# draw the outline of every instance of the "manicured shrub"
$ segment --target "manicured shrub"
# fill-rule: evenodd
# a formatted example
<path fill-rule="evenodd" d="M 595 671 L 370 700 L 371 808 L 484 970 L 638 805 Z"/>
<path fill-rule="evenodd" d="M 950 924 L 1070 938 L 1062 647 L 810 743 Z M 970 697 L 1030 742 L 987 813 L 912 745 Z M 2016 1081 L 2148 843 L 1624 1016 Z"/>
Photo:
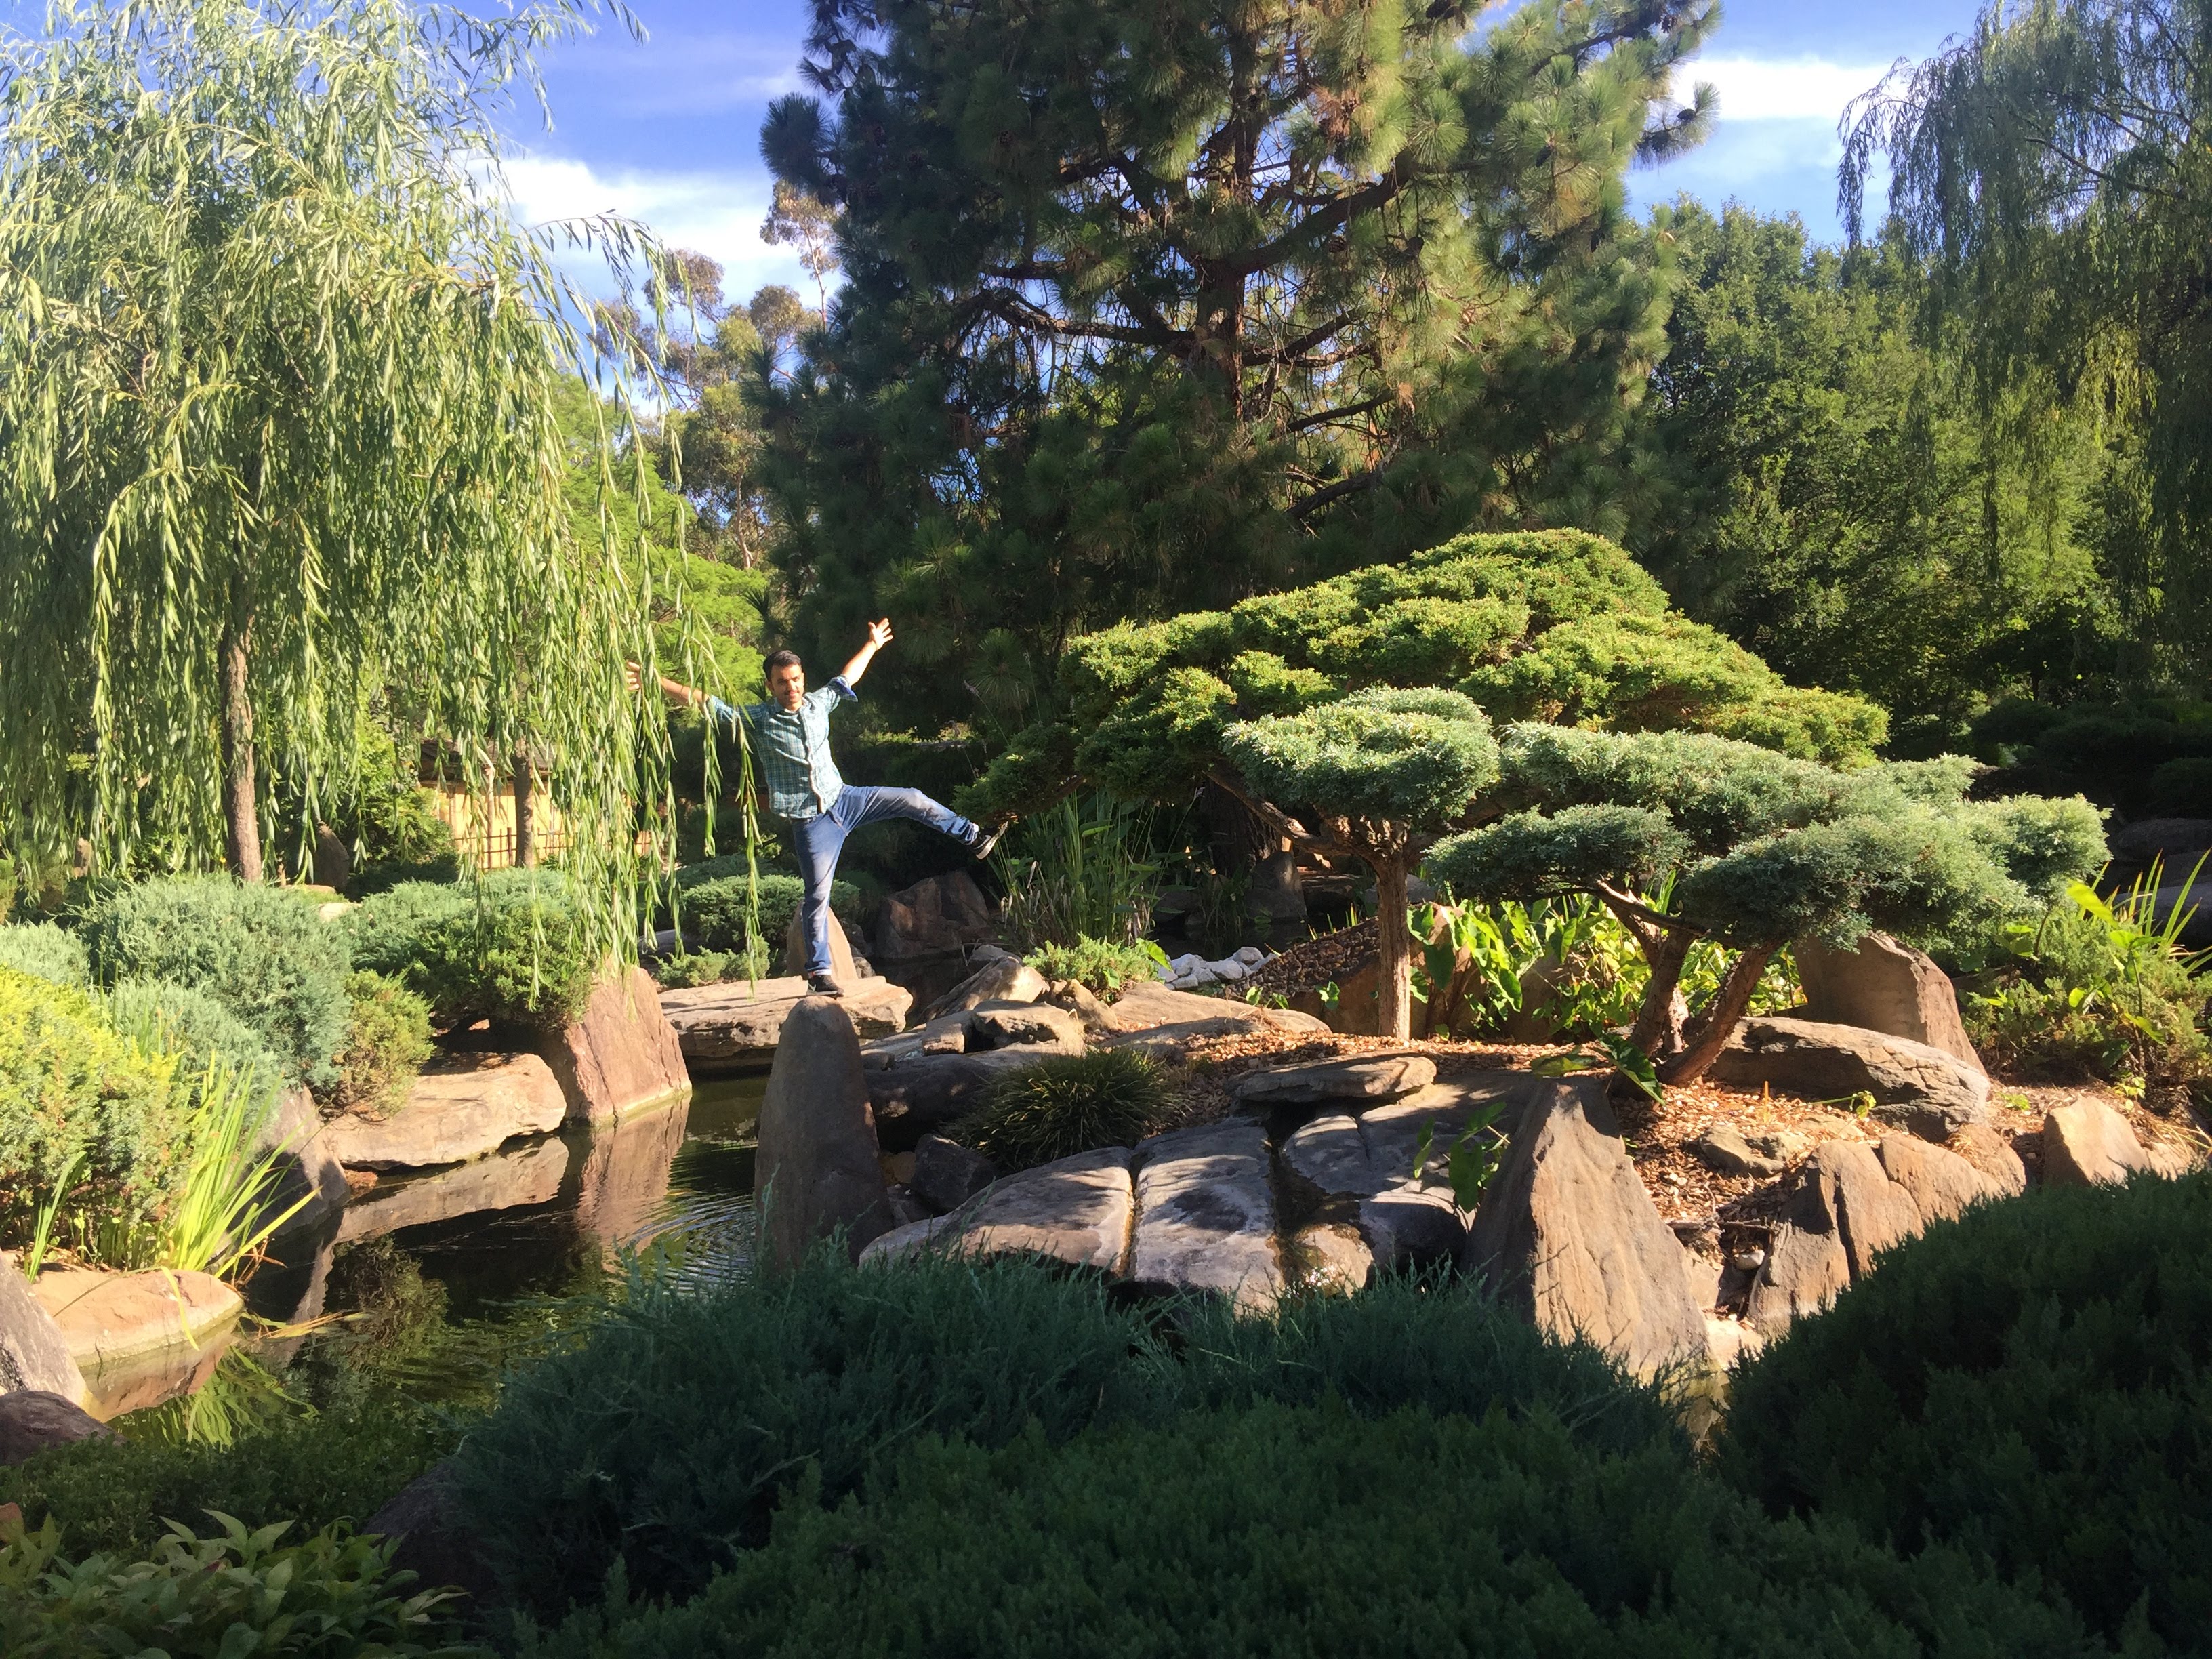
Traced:
<path fill-rule="evenodd" d="M 88 982 L 90 975 L 88 957 L 82 942 L 52 922 L 0 926 L 0 966 L 58 984 L 79 987 Z"/>
<path fill-rule="evenodd" d="M 331 1057 L 344 1042 L 348 1018 L 346 940 L 342 932 L 321 921 L 313 907 L 277 888 L 243 884 L 221 875 L 165 878 L 108 892 L 91 901 L 82 928 L 95 976 L 103 985 L 136 978 L 162 979 L 208 993 L 255 1032 L 293 1079 L 324 1083 L 332 1076 Z"/>
<path fill-rule="evenodd" d="M 574 1018 L 587 999 L 598 969 L 566 878 L 556 871 L 516 870 L 489 874 L 477 881 L 442 884 L 409 883 L 368 898 L 345 916 L 356 966 L 399 981 L 427 1002 L 435 1025 L 453 1030 L 483 1018 L 504 1024 L 554 1030 Z"/>
<path fill-rule="evenodd" d="M 354 873 L 347 885 L 348 895 L 358 901 L 411 882 L 445 885 L 462 879 L 465 872 L 458 852 L 448 852 L 422 860 L 399 860 L 376 864 Z"/>
<path fill-rule="evenodd" d="M 1158 1064 L 1135 1049 L 1120 1048 L 1049 1057 L 994 1079 L 979 1105 L 959 1121 L 957 1136 L 988 1156 L 1003 1170 L 1024 1169 L 1096 1148 L 1130 1145 L 1164 1127 L 1171 1105 L 1164 1076 Z"/>
<path fill-rule="evenodd" d="M 725 951 L 740 951 L 748 934 L 746 919 L 748 882 L 744 856 L 735 854 L 685 866 L 676 872 L 677 907 L 682 933 L 707 949 Z M 804 882 L 795 875 L 763 871 L 757 877 L 758 935 L 774 956 L 780 952 L 788 928 L 804 898 Z M 831 884 L 831 911 L 850 929 L 860 924 L 860 890 L 842 878 Z"/>
<path fill-rule="evenodd" d="M 191 988 L 156 980 L 125 980 L 104 994 L 108 1018 L 114 1028 L 149 1052 L 172 1051 L 184 1057 L 184 1072 L 204 1072 L 210 1061 L 219 1060 L 235 1069 L 258 1067 L 267 1077 L 276 1077 L 282 1067 L 257 1034 L 213 995 Z"/>
<path fill-rule="evenodd" d="M 319 1103 L 329 1113 L 353 1112 L 380 1119 L 404 1107 L 414 1079 L 433 1051 L 429 1004 L 399 982 L 376 973 L 358 970 L 347 980 L 350 1016 L 346 1042 L 336 1058 L 337 1077 L 331 1085 L 317 1091 Z"/>
<path fill-rule="evenodd" d="M 767 947 L 757 939 L 745 951 L 703 951 L 659 958 L 652 963 L 650 970 L 657 983 L 665 988 L 690 988 L 726 981 L 768 976 L 773 970 Z"/>
<path fill-rule="evenodd" d="M 189 1150 L 179 1143 L 184 1106 L 173 1085 L 174 1057 L 147 1053 L 112 1030 L 100 1005 L 91 994 L 0 968 L 0 1238 L 21 1243 L 40 1207 L 66 1186 L 70 1213 L 134 1222 L 155 1212 Z"/>
<path fill-rule="evenodd" d="M 2067 1598 L 2100 1632 L 2118 1636 L 2140 1618 L 2178 1651 L 2201 1652 L 2212 1620 L 2212 1176 L 2140 1179 L 2124 1188 L 2042 1188 L 1936 1227 L 1886 1255 L 1880 1270 L 1736 1373 L 1720 1464 L 1728 1478 L 1776 1512 L 1816 1511 L 1909 1549 L 1939 1542 L 1986 1556 L 2009 1577 L 2035 1578 Z"/>
<path fill-rule="evenodd" d="M 1048 980 L 1076 981 L 1103 999 L 1111 1002 L 1131 981 L 1152 981 L 1166 962 L 1163 952 L 1148 940 L 1133 944 L 1083 935 L 1073 945 L 1046 944 L 1029 952 L 1024 960 Z"/>
<path fill-rule="evenodd" d="M 822 1254 L 791 1273 L 691 1295 L 644 1291 L 580 1340 L 510 1380 L 494 1413 L 461 1447 L 456 1467 L 484 1558 L 520 1604 L 556 1616 L 623 1556 L 634 1584 L 656 1594 L 692 1594 L 740 1547 L 762 1542 L 776 1492 L 811 1462 L 830 1498 L 855 1490 L 916 1436 L 943 1432 L 1003 1444 L 1034 1421 L 1048 1439 L 1064 1439 L 1088 1424 L 1152 1408 L 1157 1389 L 1131 1354 L 1145 1340 L 1135 1319 L 1110 1307 L 1102 1285 L 1052 1275 L 1026 1263 L 926 1262 L 892 1273 L 855 1269 Z"/>
<path fill-rule="evenodd" d="M 1593 1455 L 1548 1416 L 1472 1419 L 1409 1410 L 1368 1419 L 1336 1403 L 1302 1407 L 1265 1402 L 1243 1411 L 1192 1413 L 1164 1426 L 1127 1425 L 1059 1445 L 1035 1430 L 996 1449 L 931 1437 L 915 1445 L 865 1502 L 831 1509 L 811 1467 L 776 1516 L 769 1547 L 740 1557 L 689 1604 L 657 1609 L 620 1601 L 521 1648 L 537 1659 L 830 1658 L 834 1656 L 1053 1655 L 1066 1659 L 1279 1659 L 1279 1656 L 1705 1655 L 1847 1659 L 1878 1655 L 2077 1656 L 2093 1650 L 2074 1622 L 1948 1553 L 1905 1563 L 1840 1528 L 1772 1521 L 1668 1451 Z"/>
<path fill-rule="evenodd" d="M 205 1537 L 181 1525 L 161 1540 L 149 1561 L 95 1554 L 73 1563 L 62 1556 L 51 1528 L 19 1537 L 0 1553 L 0 1647 L 16 1659 L 73 1659 L 92 1654 L 206 1656 L 379 1656 L 380 1659 L 461 1659 L 474 1650 L 452 1646 L 448 1592 L 412 1590 L 413 1574 L 392 1572 L 390 1543 L 326 1533 L 287 1545 L 282 1526 L 251 1532 L 234 1519 L 221 1516 Z"/>

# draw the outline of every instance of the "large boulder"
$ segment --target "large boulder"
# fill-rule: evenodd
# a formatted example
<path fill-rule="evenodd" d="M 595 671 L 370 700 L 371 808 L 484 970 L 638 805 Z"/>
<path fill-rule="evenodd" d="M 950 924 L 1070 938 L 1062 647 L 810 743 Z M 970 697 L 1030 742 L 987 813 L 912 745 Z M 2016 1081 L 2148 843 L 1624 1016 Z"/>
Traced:
<path fill-rule="evenodd" d="M 912 1243 L 981 1256 L 1030 1254 L 1119 1278 L 1127 1264 L 1135 1208 L 1131 1149 L 1116 1147 L 1079 1154 L 1002 1179 L 953 1215 L 906 1230 Z"/>
<path fill-rule="evenodd" d="M 1807 1003 L 1803 1018 L 1816 1022 L 1858 1027 L 1910 1040 L 1941 1050 L 1975 1069 L 1984 1069 L 1963 1026 L 1952 981 L 1929 957 L 1880 933 L 1869 933 L 1851 951 L 1838 950 L 1813 939 L 1800 940 L 1791 947 Z"/>
<path fill-rule="evenodd" d="M 1079 1015 L 1054 1005 L 1035 1001 L 985 1002 L 969 1011 L 967 1051 L 981 1053 L 1021 1048 L 1043 1052 L 1079 1054 L 1085 1051 L 1085 1030 Z"/>
<path fill-rule="evenodd" d="M 1247 1002 L 1172 990 L 1155 982 L 1139 982 L 1126 987 L 1116 1001 L 1105 1009 L 1106 1028 L 1094 1035 L 1102 1045 L 1176 1048 L 1192 1039 L 1260 1033 L 1305 1035 L 1328 1030 L 1322 1021 L 1292 1011 L 1264 1008 Z"/>
<path fill-rule="evenodd" d="M 1265 1131 L 1257 1122 L 1235 1121 L 1200 1126 L 1152 1137 L 1137 1146 L 1136 1223 L 1127 1276 L 1134 1285 L 1149 1291 L 1200 1290 L 1226 1297 L 1241 1308 L 1257 1310 L 1272 1306 L 1283 1290 L 1284 1276 L 1275 1240 L 1275 1212 Z"/>
<path fill-rule="evenodd" d="M 471 1054 L 448 1056 L 434 1061 L 416 1079 L 404 1109 L 379 1122 L 349 1115 L 332 1120 L 324 1132 L 325 1146 L 347 1168 L 381 1171 L 432 1167 L 460 1163 L 486 1156 L 513 1139 L 552 1132 L 568 1116 L 568 1100 L 548 1061 L 537 1054 Z"/>
<path fill-rule="evenodd" d="M 337 1218 L 337 1241 L 351 1244 L 411 1227 L 493 1210 L 524 1207 L 552 1202 L 558 1196 L 570 1162 L 570 1150 L 562 1139 L 550 1137 L 503 1148 L 481 1158 L 404 1179 L 385 1179 L 356 1198 Z"/>
<path fill-rule="evenodd" d="M 1864 1143 L 1835 1140 L 1821 1144 L 1807 1161 L 1802 1181 L 1815 1196 L 1820 1215 L 1841 1238 L 1854 1280 L 1871 1271 L 1877 1254 L 1918 1233 L 1923 1219 L 1910 1191 L 1893 1181 L 1875 1150 Z"/>
<path fill-rule="evenodd" d="M 566 1099 L 569 1122 L 605 1123 L 642 1105 L 664 1101 L 690 1085 L 684 1053 L 677 1034 L 661 1009 L 659 987 L 642 969 L 632 968 L 622 974 L 601 978 L 579 1019 L 545 1036 L 538 1051 L 550 1066 Z"/>
<path fill-rule="evenodd" d="M 1032 1004 L 1042 997 L 1048 986 L 1042 975 L 1017 957 L 1007 955 L 995 955 L 982 962 L 976 970 L 936 999 L 925 1010 L 925 1018 L 932 1021 L 972 1010 L 986 1003 Z"/>
<path fill-rule="evenodd" d="M 1771 1085 L 1775 1091 L 1809 1100 L 1836 1100 L 1863 1092 L 1872 1095 L 1878 1115 L 1940 1143 L 1965 1124 L 1989 1120 L 1990 1079 L 1977 1067 L 1922 1042 L 1856 1026 L 1768 1016 L 1744 1020 L 1708 1073 L 1712 1080 L 1742 1086 Z"/>
<path fill-rule="evenodd" d="M 47 1450 L 89 1438 L 114 1438 L 116 1432 L 83 1409 L 74 1400 L 58 1391 L 24 1388 L 0 1394 L 0 1467 L 13 1467 Z"/>
<path fill-rule="evenodd" d="M 1630 1371 L 1646 1379 L 1674 1364 L 1703 1364 L 1708 1343 L 1704 1315 L 1692 1301 L 1683 1269 L 1681 1247 L 1660 1216 L 1620 1139 L 1599 1080 L 1553 1083 L 1532 1100 L 1477 1211 L 1461 1258 L 1464 1270 L 1482 1274 L 1510 1307 L 1561 1340 L 1581 1336 L 1607 1350 Z"/>
<path fill-rule="evenodd" d="M 928 878 L 883 900 L 877 919 L 874 951 L 878 960 L 895 961 L 946 953 L 992 939 L 996 930 L 996 917 L 988 899 L 969 873 L 963 870 Z"/>
<path fill-rule="evenodd" d="M 1883 1137 L 1875 1150 L 1888 1179 L 1911 1198 L 1921 1225 L 1956 1217 L 1970 1206 L 1996 1194 L 1996 1184 L 1959 1153 L 1908 1134 L 1893 1134 Z"/>
<path fill-rule="evenodd" d="M 2049 1185 L 2122 1184 L 2138 1173 L 2179 1174 L 2189 1165 L 2186 1155 L 2144 1146 L 2124 1115 L 2101 1102 L 2086 1097 L 2051 1110 L 2045 1119 L 2042 1143 L 2042 1179 Z"/>
<path fill-rule="evenodd" d="M 32 1288 L 34 1297 L 51 1315 L 85 1380 L 88 1406 L 103 1418 L 156 1404 L 195 1390 L 211 1374 L 244 1308 L 234 1289 L 204 1272 L 158 1268 L 129 1274 L 78 1269 L 47 1269 Z"/>
<path fill-rule="evenodd" d="M 772 1268 L 796 1266 L 816 1241 L 842 1229 L 854 1254 L 892 1225 L 865 1073 L 852 1020 L 835 998 L 809 997 L 787 1019 L 759 1116 L 756 1168 L 762 1215 L 763 1258 Z"/>
<path fill-rule="evenodd" d="M 1984 1178 L 1991 1196 L 2017 1196 L 2025 1191 L 2027 1183 L 2026 1167 L 2010 1143 L 1995 1127 L 1986 1124 L 1970 1124 L 1955 1132 L 1946 1144 L 1948 1148 L 1973 1166 Z"/>
<path fill-rule="evenodd" d="M 257 1135 L 254 1151 L 276 1152 L 276 1186 L 272 1199 L 280 1209 L 301 1206 L 287 1227 L 319 1227 L 348 1202 L 349 1191 L 341 1162 L 331 1147 L 327 1127 L 309 1092 L 304 1087 L 284 1090 Z"/>
<path fill-rule="evenodd" d="M 50 1312 L 33 1294 L 11 1256 L 0 1256 L 0 1396 L 17 1391 L 46 1391 L 75 1403 L 86 1398 L 85 1380 L 64 1337 Z"/>
<path fill-rule="evenodd" d="M 466 1516 L 451 1459 L 436 1463 L 388 1500 L 361 1525 L 361 1532 L 392 1540 L 392 1568 L 414 1573 L 418 1586 L 457 1588 L 482 1605 L 489 1605 L 496 1590 L 496 1579 L 477 1547 L 477 1534 Z"/>
<path fill-rule="evenodd" d="M 661 1011 L 675 1031 L 688 1068 L 694 1075 L 710 1075 L 750 1066 L 777 1048 L 786 1022 L 809 994 L 804 977 L 775 977 L 753 981 L 731 981 L 705 986 L 664 990 L 659 998 Z M 907 988 L 883 977 L 870 977 L 843 985 L 843 1005 L 858 1033 L 869 1037 L 890 1036 L 903 1030 L 914 996 Z"/>
<path fill-rule="evenodd" d="M 1270 1067 L 1245 1074 L 1231 1084 L 1230 1092 L 1239 1106 L 1249 1108 L 1302 1107 L 1337 1102 L 1379 1101 L 1411 1094 L 1434 1083 L 1437 1075 L 1434 1060 L 1414 1054 L 1362 1054 Z"/>

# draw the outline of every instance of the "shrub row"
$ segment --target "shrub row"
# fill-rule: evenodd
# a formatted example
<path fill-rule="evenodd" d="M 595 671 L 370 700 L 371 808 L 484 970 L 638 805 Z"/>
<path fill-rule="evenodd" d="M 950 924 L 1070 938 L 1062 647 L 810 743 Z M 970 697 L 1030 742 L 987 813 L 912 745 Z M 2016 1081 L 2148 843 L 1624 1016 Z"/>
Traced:
<path fill-rule="evenodd" d="M 464 1027 L 481 1018 L 516 1027 L 556 1028 L 575 1018 L 588 998 L 598 967 L 567 880 L 557 872 L 514 869 L 461 884 L 405 883 L 367 898 L 344 918 L 355 966 L 398 981 L 428 1004 L 432 1021 L 444 1029 Z"/>
<path fill-rule="evenodd" d="M 772 957 L 780 951 L 788 928 L 804 898 L 804 883 L 798 876 L 766 871 L 750 879 L 744 855 L 726 855 L 683 867 L 675 874 L 675 908 L 666 919 L 672 927 L 679 917 L 682 933 L 708 951 L 741 952 L 749 936 L 765 942 Z M 831 910 L 849 931 L 862 925 L 860 889 L 841 878 L 831 883 Z M 757 933 L 747 929 L 746 916 L 750 895 L 757 891 Z"/>

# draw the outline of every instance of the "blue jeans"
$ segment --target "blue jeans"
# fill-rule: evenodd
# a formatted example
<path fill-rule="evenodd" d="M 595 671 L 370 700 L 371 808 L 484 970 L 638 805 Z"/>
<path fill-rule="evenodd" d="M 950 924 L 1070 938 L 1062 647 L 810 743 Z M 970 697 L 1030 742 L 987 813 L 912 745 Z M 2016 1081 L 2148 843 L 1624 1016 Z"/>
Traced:
<path fill-rule="evenodd" d="M 800 914 L 809 947 L 808 974 L 829 972 L 833 966 L 829 938 L 830 896 L 838 860 L 847 837 L 868 824 L 896 818 L 919 823 L 971 845 L 980 837 L 977 826 L 916 789 L 845 786 L 828 810 L 809 818 L 786 822 L 805 890 Z"/>

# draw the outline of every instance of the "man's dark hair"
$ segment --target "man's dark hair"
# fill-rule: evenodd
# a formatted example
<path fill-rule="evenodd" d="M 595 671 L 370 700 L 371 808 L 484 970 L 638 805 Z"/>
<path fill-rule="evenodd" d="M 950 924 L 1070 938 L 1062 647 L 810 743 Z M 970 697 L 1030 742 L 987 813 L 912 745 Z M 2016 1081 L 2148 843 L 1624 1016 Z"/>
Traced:
<path fill-rule="evenodd" d="M 764 660 L 763 668 L 764 678 L 770 677 L 780 668 L 803 665 L 800 654 L 787 647 L 771 653 Z"/>

